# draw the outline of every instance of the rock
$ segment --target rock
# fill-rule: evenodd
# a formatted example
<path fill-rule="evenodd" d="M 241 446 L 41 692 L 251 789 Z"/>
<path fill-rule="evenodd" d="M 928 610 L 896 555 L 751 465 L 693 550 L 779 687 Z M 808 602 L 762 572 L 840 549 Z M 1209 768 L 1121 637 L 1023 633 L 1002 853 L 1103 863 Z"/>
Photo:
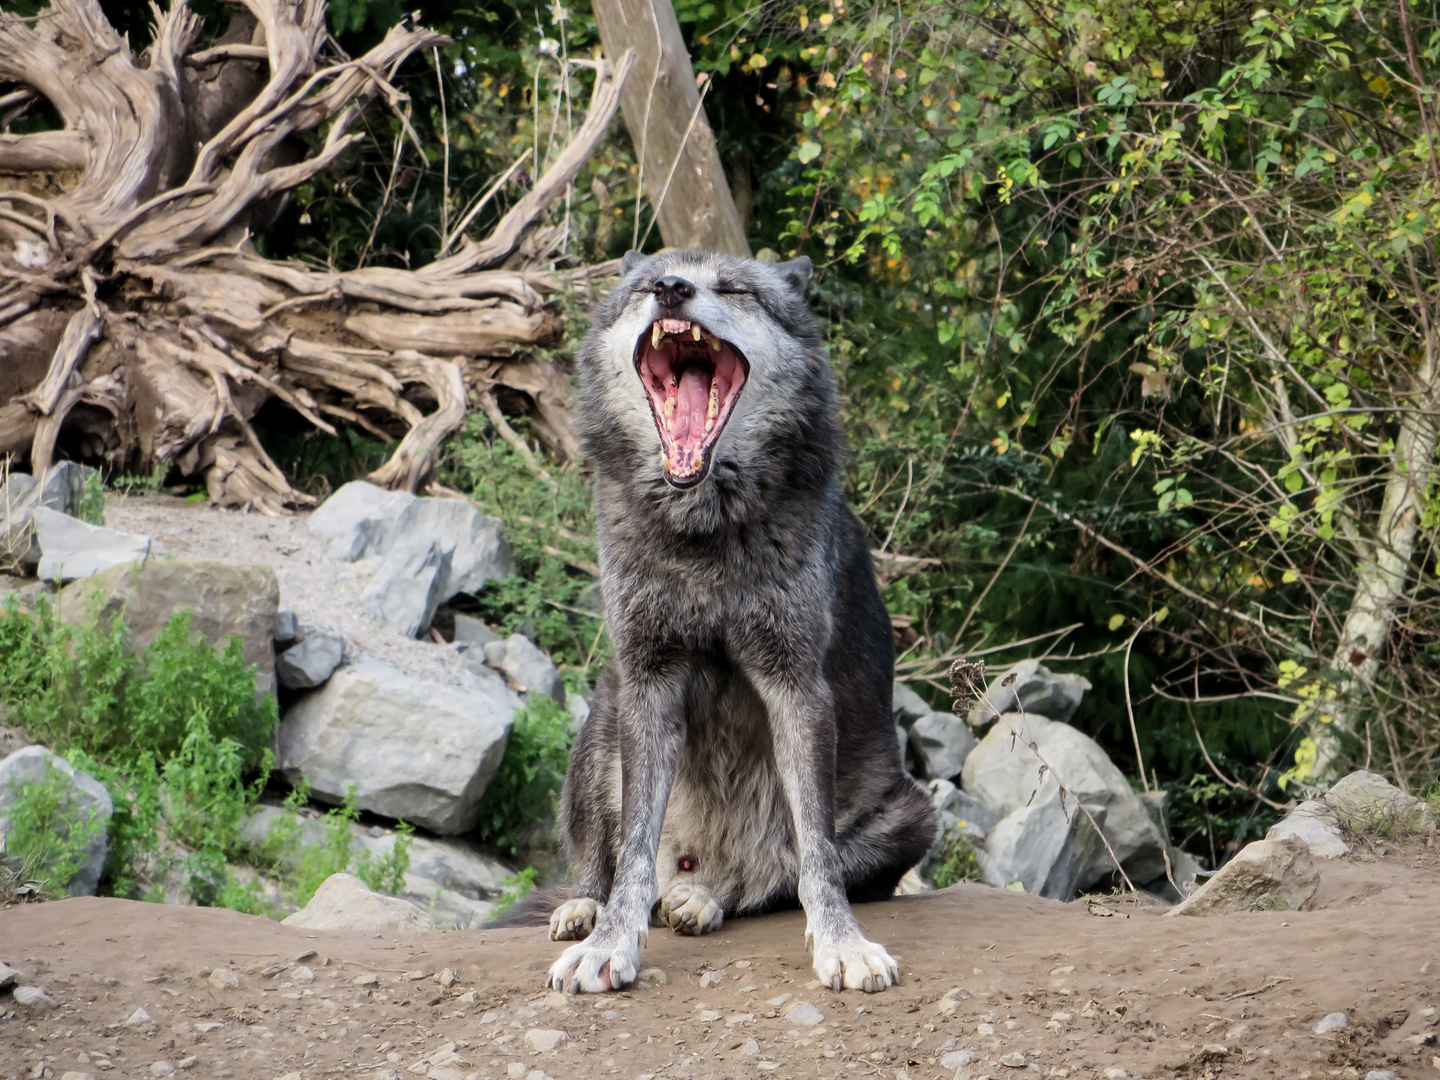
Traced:
<path fill-rule="evenodd" d="M 639 971 L 637 978 L 638 982 L 647 984 L 664 985 L 669 981 L 664 970 L 657 967 L 648 967 Z"/>
<path fill-rule="evenodd" d="M 717 985 L 726 978 L 728 973 L 723 970 L 710 970 L 703 973 L 700 978 L 699 983 L 702 989 L 708 988 Z"/>
<path fill-rule="evenodd" d="M 399 542 L 385 557 L 374 578 L 361 597 L 367 613 L 401 637 L 413 638 L 429 626 L 439 605 L 446 598 L 442 594 L 454 550 L 453 545 L 430 537 L 415 536 Z"/>
<path fill-rule="evenodd" d="M 789 1009 L 784 1015 L 785 1021 L 804 1027 L 812 1027 L 823 1023 L 825 1018 L 823 1013 L 815 1006 L 809 1003 L 801 1003 Z"/>
<path fill-rule="evenodd" d="M 454 617 L 453 641 L 471 646 L 477 646 L 483 651 L 484 646 L 492 642 L 501 640 L 501 636 L 482 620 L 458 612 Z"/>
<path fill-rule="evenodd" d="M 909 754 L 923 765 L 924 777 L 949 779 L 959 775 L 966 759 L 979 743 L 965 723 L 954 714 L 943 712 L 931 712 L 914 720 L 909 730 Z"/>
<path fill-rule="evenodd" d="M 488 679 L 464 670 L 462 688 L 439 685 L 409 675 L 370 658 L 337 670 L 323 687 L 301 697 L 287 712 L 277 731 L 277 765 L 292 784 L 306 779 L 317 797 L 337 803 L 344 799 L 347 787 L 354 784 L 358 807 L 386 816 L 405 820 L 446 836 L 471 829 L 483 792 L 500 765 L 514 712 L 521 706 L 520 699 L 492 674 Z"/>
<path fill-rule="evenodd" d="M 963 789 L 992 809 L 1010 816 L 1023 806 L 1042 807 L 1060 792 L 1056 776 L 1062 777 L 1074 796 L 1094 814 L 1126 872 L 1137 885 L 1146 883 L 1164 875 L 1165 838 L 1124 776 L 1093 739 L 1065 723 L 1040 717 L 1008 714 L 994 725 L 966 759 L 961 779 Z M 1084 890 L 1114 870 L 1103 845 L 1096 845 L 1087 864 L 1077 869 L 1076 887 Z M 1026 742 L 1033 741 L 1050 768 L 1040 777 L 1039 761 Z M 1012 727 L 1021 733 L 1021 739 L 1013 738 Z"/>
<path fill-rule="evenodd" d="M 190 630 L 215 647 L 223 647 L 231 636 L 239 636 L 244 661 L 255 666 L 257 694 L 275 692 L 273 637 L 280 588 L 273 567 L 253 565 L 235 565 L 212 561 L 150 560 L 142 566 L 118 567 L 64 587 L 59 598 L 60 616 L 70 624 L 87 621 L 97 597 L 102 624 L 121 616 L 130 628 L 130 648 L 139 653 L 156 639 L 177 611 L 190 609 Z"/>
<path fill-rule="evenodd" d="M 514 561 L 501 519 L 480 514 L 467 500 L 420 497 L 401 492 L 390 492 L 362 480 L 344 485 L 311 514 L 307 524 L 312 534 L 329 539 L 328 557 L 344 561 L 387 555 L 404 540 L 419 537 L 448 543 L 452 551 L 450 565 L 440 584 L 441 603 L 458 592 L 478 593 L 489 580 L 516 572 Z"/>
<path fill-rule="evenodd" d="M 19 974 L 16 970 L 0 962 L 0 992 L 8 989 L 18 981 Z"/>
<path fill-rule="evenodd" d="M 999 1063 L 1008 1068 L 1025 1068 L 1027 1063 L 1025 1058 L 1020 1052 L 1012 1052 L 1003 1056 L 999 1059 Z"/>
<path fill-rule="evenodd" d="M 1351 773 L 1335 783 L 1321 800 L 1335 815 L 1341 825 L 1355 833 L 1380 833 L 1390 835 L 1426 831 L 1436 825 L 1435 812 L 1420 800 L 1403 792 L 1380 775 L 1361 770 Z"/>
<path fill-rule="evenodd" d="M 0 565 L 18 564 L 25 567 L 34 567 L 41 557 L 41 550 L 35 540 L 33 519 L 36 509 L 43 508 L 75 518 L 79 515 L 85 485 L 90 476 L 98 474 L 96 469 L 71 462 L 61 462 L 46 472 L 40 481 L 27 474 L 10 471 L 0 485 Z"/>
<path fill-rule="evenodd" d="M 299 634 L 299 626 L 297 614 L 292 610 L 287 609 L 277 611 L 273 636 L 273 642 L 277 648 L 287 646 L 296 641 Z"/>
<path fill-rule="evenodd" d="M 1100 878 L 1110 866 L 1105 849 L 1089 820 L 1070 799 L 1063 800 L 1058 788 L 1036 804 L 1017 809 L 1000 821 L 988 836 L 983 853 L 979 854 L 984 880 L 1000 889 L 1018 881 L 1026 891 L 1052 899 L 1067 900 Z M 1101 828 L 1105 828 L 1106 809 L 1098 806 L 1090 808 Z"/>
<path fill-rule="evenodd" d="M 342 636 L 331 631 L 318 629 L 307 633 L 303 639 L 278 655 L 275 663 L 277 679 L 280 685 L 290 689 L 310 689 L 322 685 L 343 661 L 345 642 Z"/>
<path fill-rule="evenodd" d="M 966 1067 L 974 1061 L 975 1053 L 973 1049 L 966 1049 L 951 1051 L 943 1055 L 940 1060 L 940 1066 L 942 1070 L 954 1072 L 954 1070 Z"/>
<path fill-rule="evenodd" d="M 578 734 L 589 717 L 591 705 L 582 695 L 572 693 L 567 695 L 566 704 L 567 710 L 571 716 L 571 732 Z"/>
<path fill-rule="evenodd" d="M 932 803 L 940 813 L 940 835 L 944 836 L 955 828 L 976 840 L 983 840 L 1001 820 L 1002 814 L 990 808 L 948 780 L 936 779 L 928 783 Z"/>
<path fill-rule="evenodd" d="M 108 790 L 93 778 L 43 746 L 24 747 L 0 761 L 0 835 L 9 830 L 10 811 L 21 794 L 24 785 L 43 782 L 54 773 L 64 777 L 63 818 L 72 821 L 89 835 L 80 866 L 66 885 L 73 896 L 95 895 L 109 851 L 108 826 L 114 807 Z"/>
<path fill-rule="evenodd" d="M 1325 1015 L 1316 1025 L 1313 1030 L 1315 1034 L 1324 1034 L 1334 1031 L 1348 1028 L 1348 1016 L 1341 1011 Z"/>
<path fill-rule="evenodd" d="M 1297 806 L 1267 832 L 1266 839 L 1275 839 L 1285 835 L 1294 835 L 1305 841 L 1313 858 L 1337 858 L 1350 854 L 1351 848 L 1343 838 L 1337 815 L 1322 802 L 1307 800 Z"/>
<path fill-rule="evenodd" d="M 317 930 L 344 929 L 380 933 L 414 933 L 436 930 L 435 924 L 423 910 L 408 901 L 375 893 L 356 877 L 345 873 L 330 875 L 321 885 L 305 908 L 282 920 L 283 924 Z"/>
<path fill-rule="evenodd" d="M 742 1054 L 748 1057 L 759 1057 L 760 1049 L 757 1039 L 751 1038 L 744 1041 L 740 1048 Z"/>
<path fill-rule="evenodd" d="M 1235 911 L 1271 911 L 1298 910 L 1315 894 L 1319 880 L 1307 844 L 1295 835 L 1283 835 L 1277 838 L 1253 842 L 1244 848 L 1193 894 L 1166 914 L 1205 916 L 1224 914 Z"/>
<path fill-rule="evenodd" d="M 47 581 L 69 581 L 92 576 L 115 567 L 146 563 L 152 539 L 85 523 L 74 517 L 45 507 L 38 507 L 33 512 L 32 521 L 36 545 L 41 553 L 36 576 Z"/>
<path fill-rule="evenodd" d="M 552 1052 L 569 1041 L 569 1037 L 566 1032 L 556 1029 L 545 1029 L 533 1028 L 525 1031 L 524 1040 L 527 1047 L 533 1052 Z"/>
<path fill-rule="evenodd" d="M 165 1076 L 173 1074 L 175 1070 L 175 1066 L 170 1062 L 166 1060 L 158 1060 L 150 1065 L 149 1070 L 150 1074 L 156 1076 Z"/>
<path fill-rule="evenodd" d="M 227 990 L 238 989 L 241 984 L 238 974 L 232 969 L 225 967 L 218 967 L 212 970 L 207 980 L 210 986 L 218 990 Z"/>
<path fill-rule="evenodd" d="M 141 1027 L 152 1022 L 152 1017 L 143 1007 L 139 1007 L 122 1022 L 122 1026 L 133 1028 Z"/>
<path fill-rule="evenodd" d="M 967 722 L 976 727 L 983 727 L 1008 711 L 1067 722 L 1078 708 L 1085 692 L 1092 688 L 1088 680 L 1076 675 L 1052 673 L 1037 660 L 1025 660 L 991 678 L 987 687 L 985 699 L 975 705 L 967 715 Z M 1003 685 L 1012 674 L 1016 677 L 1009 686 Z"/>
<path fill-rule="evenodd" d="M 47 1014 L 58 1007 L 58 1003 L 42 990 L 36 987 L 25 985 L 15 986 L 12 995 L 14 1002 L 31 1014 Z"/>
<path fill-rule="evenodd" d="M 934 711 L 917 693 L 899 680 L 894 680 L 892 695 L 892 707 L 896 723 L 907 728 L 916 720 Z"/>
<path fill-rule="evenodd" d="M 559 704 L 565 704 L 565 688 L 549 657 L 524 636 L 515 634 L 506 639 L 488 644 L 484 649 L 486 663 L 503 671 L 509 679 L 528 692 L 551 697 Z"/>
<path fill-rule="evenodd" d="M 894 895 L 898 896 L 913 895 L 918 895 L 924 892 L 933 891 L 933 886 L 923 879 L 915 867 L 912 867 L 902 876 L 895 889 Z"/>
<path fill-rule="evenodd" d="M 1364 1080 L 1396 1080 L 1397 1074 L 1392 1070 L 1369 1070 L 1366 1074 Z"/>

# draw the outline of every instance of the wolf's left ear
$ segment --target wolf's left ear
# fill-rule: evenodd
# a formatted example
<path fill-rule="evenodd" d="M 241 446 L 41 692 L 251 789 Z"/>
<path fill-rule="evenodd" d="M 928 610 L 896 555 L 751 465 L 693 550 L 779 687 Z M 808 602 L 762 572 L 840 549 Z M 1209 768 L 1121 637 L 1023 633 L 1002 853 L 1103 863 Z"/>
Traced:
<path fill-rule="evenodd" d="M 631 250 L 624 255 L 621 261 L 621 270 L 622 276 L 627 276 L 648 258 L 641 251 Z"/>
<path fill-rule="evenodd" d="M 809 257 L 801 255 L 789 261 L 775 264 L 774 268 L 798 296 L 803 297 L 807 286 L 811 280 L 813 269 L 813 263 Z"/>

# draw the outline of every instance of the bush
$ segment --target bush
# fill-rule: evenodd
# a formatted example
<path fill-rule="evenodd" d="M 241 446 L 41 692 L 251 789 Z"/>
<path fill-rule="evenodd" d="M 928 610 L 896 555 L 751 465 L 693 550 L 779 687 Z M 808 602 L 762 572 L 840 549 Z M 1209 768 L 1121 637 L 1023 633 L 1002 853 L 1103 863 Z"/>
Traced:
<path fill-rule="evenodd" d="M 963 880 L 980 880 L 981 873 L 973 842 L 970 837 L 961 834 L 947 839 L 941 851 L 940 858 L 932 875 L 933 884 L 938 889 L 946 888 Z"/>
<path fill-rule="evenodd" d="M 6 836 L 8 853 L 18 858 L 30 877 L 39 883 L 46 899 L 69 895 L 68 885 L 83 864 L 85 851 L 104 826 L 92 810 L 84 810 L 71 802 L 71 780 L 60 770 L 48 767 L 43 779 L 20 784 L 9 813 Z"/>
<path fill-rule="evenodd" d="M 513 858 L 520 843 L 532 829 L 554 811 L 562 785 L 573 739 L 570 715 L 551 698 L 532 695 L 526 708 L 516 713 L 504 756 L 496 775 L 486 790 L 481 803 L 479 829 L 482 838 Z"/>

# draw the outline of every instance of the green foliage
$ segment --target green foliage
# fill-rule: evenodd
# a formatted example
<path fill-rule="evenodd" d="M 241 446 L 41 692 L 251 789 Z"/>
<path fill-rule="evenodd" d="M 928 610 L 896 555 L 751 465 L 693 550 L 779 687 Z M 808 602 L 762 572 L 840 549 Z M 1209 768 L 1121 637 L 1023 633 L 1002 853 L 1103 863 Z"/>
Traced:
<path fill-rule="evenodd" d="M 963 833 L 948 838 L 942 847 L 939 859 L 932 874 L 933 885 L 938 889 L 946 888 L 963 880 L 980 880 L 982 875 L 972 840 Z"/>
<path fill-rule="evenodd" d="M 530 894 L 536 885 L 537 870 L 533 867 L 527 867 L 502 880 L 502 895 L 492 911 L 492 918 L 502 918 L 517 902 Z"/>
<path fill-rule="evenodd" d="M 92 525 L 103 526 L 105 521 L 104 481 L 97 471 L 87 476 L 83 487 L 78 508 L 78 516 L 80 520 Z"/>
<path fill-rule="evenodd" d="M 17 784 L 18 790 L 11 792 L 14 800 L 7 815 L 7 845 L 10 853 L 17 856 L 41 884 L 42 894 L 53 899 L 67 895 L 69 884 L 84 862 L 85 849 L 105 825 L 92 810 L 77 805 L 72 798 L 72 786 L 64 771 L 48 766 L 42 780 Z"/>
<path fill-rule="evenodd" d="M 477 830 L 482 838 L 509 855 L 515 855 L 518 845 L 536 824 L 543 822 L 555 810 L 573 740 L 569 713 L 548 697 L 532 695 L 526 708 L 516 713 L 500 768 L 485 791 L 480 808 Z"/>

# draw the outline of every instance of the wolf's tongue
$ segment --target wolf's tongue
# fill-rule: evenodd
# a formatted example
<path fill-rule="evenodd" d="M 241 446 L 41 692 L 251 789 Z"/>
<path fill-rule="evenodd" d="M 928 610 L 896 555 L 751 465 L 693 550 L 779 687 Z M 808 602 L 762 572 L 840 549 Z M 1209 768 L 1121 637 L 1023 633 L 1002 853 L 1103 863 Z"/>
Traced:
<path fill-rule="evenodd" d="M 674 420 L 673 438 L 678 446 L 687 447 L 703 439 L 710 387 L 710 374 L 702 367 L 697 365 L 687 368 L 681 375 L 676 393 L 676 410 Z"/>

